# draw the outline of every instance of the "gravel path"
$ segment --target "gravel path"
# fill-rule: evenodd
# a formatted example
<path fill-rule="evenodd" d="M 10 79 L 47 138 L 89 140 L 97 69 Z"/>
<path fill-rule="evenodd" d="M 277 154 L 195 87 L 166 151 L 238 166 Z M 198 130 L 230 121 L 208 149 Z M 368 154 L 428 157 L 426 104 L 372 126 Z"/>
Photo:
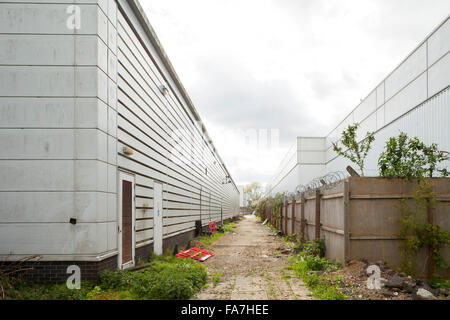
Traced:
<path fill-rule="evenodd" d="M 288 255 L 282 252 L 288 247 L 280 238 L 274 235 L 268 228 L 257 222 L 255 216 L 246 216 L 243 220 L 239 221 L 235 227 L 237 233 L 227 233 L 210 246 L 203 246 L 204 249 L 214 252 L 215 256 L 204 262 L 207 267 L 209 278 L 208 287 L 199 292 L 193 299 L 200 300 L 218 299 L 225 300 L 312 300 L 308 290 L 304 285 L 301 279 L 295 278 L 290 270 L 284 270 L 287 263 Z"/>

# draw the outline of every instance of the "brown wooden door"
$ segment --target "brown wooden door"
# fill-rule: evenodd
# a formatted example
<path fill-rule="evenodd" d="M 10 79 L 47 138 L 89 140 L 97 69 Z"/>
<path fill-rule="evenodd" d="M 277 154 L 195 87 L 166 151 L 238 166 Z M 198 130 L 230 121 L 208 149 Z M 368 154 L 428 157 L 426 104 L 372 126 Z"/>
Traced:
<path fill-rule="evenodd" d="M 132 261 L 132 238 L 133 234 L 132 225 L 133 227 L 132 220 L 132 184 L 130 181 L 122 180 L 122 265 Z"/>

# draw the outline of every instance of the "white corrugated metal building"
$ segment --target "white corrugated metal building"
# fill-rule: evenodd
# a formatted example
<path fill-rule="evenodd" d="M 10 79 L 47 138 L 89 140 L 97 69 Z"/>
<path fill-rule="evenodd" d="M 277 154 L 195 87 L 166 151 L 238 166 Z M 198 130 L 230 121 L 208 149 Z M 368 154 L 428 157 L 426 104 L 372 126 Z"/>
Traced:
<path fill-rule="evenodd" d="M 417 136 L 427 144 L 437 143 L 441 150 L 450 151 L 450 20 L 448 16 L 409 56 L 393 71 L 343 120 L 326 136 L 313 138 L 299 137 L 278 169 L 267 188 L 267 194 L 274 195 L 279 192 L 294 192 L 299 185 L 306 185 L 312 180 L 331 172 L 341 171 L 345 172 L 347 165 L 352 165 L 348 160 L 337 156 L 333 150 L 332 143 L 338 140 L 342 131 L 350 124 L 359 123 L 358 137 L 361 141 L 368 131 L 375 132 L 375 141 L 366 161 L 365 176 L 378 176 L 377 160 L 389 137 L 396 136 L 402 131 L 412 137 Z"/>
<path fill-rule="evenodd" d="M 152 249 L 159 254 L 164 249 L 188 240 L 195 232 L 195 221 L 201 219 L 204 226 L 211 220 L 227 219 L 239 214 L 239 193 L 226 168 L 138 2 L 133 0 L 79 0 L 75 1 L 9 1 L 0 4 L 0 260 L 14 260 L 40 253 L 43 279 L 55 280 L 66 277 L 64 268 L 69 264 L 81 265 L 83 279 L 94 279 L 99 270 L 114 267 L 126 268 L 133 265 L 138 259 L 147 257 Z"/>

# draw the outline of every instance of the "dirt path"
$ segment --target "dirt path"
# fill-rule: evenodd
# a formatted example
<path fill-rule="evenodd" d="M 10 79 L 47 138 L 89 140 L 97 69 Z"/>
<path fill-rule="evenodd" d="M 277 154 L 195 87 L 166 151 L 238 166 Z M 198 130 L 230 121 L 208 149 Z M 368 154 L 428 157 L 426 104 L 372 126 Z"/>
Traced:
<path fill-rule="evenodd" d="M 213 251 L 215 255 L 204 263 L 207 267 L 209 278 L 208 287 L 199 292 L 193 299 L 200 300 L 218 299 L 225 300 L 259 300 L 308 300 L 312 299 L 309 292 L 300 279 L 293 276 L 291 271 L 283 269 L 288 263 L 288 255 L 283 253 L 283 249 L 287 248 L 286 244 L 271 232 L 268 228 L 257 222 L 255 216 L 247 216 L 235 226 L 236 233 L 227 233 L 213 244 L 204 248 Z"/>

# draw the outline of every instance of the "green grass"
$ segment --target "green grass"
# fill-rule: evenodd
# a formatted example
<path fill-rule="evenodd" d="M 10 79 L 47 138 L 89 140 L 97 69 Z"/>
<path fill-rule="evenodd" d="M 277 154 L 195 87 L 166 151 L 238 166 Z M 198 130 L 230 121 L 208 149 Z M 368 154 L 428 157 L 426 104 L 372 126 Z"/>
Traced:
<path fill-rule="evenodd" d="M 214 274 L 212 275 L 213 283 L 213 287 L 215 288 L 217 286 L 221 279 L 222 273 L 216 273 L 218 274 Z"/>
<path fill-rule="evenodd" d="M 205 285 L 207 280 L 207 275 L 205 267 L 192 260 L 173 257 L 153 256 L 151 267 L 134 272 L 106 271 L 102 274 L 100 288 L 102 292 L 114 292 L 123 294 L 127 297 L 134 299 L 187 299 L 191 297 Z"/>
<path fill-rule="evenodd" d="M 67 288 L 66 284 L 39 284 L 17 278 L 2 277 L 0 280 L 0 285 L 3 289 L 0 293 L 0 300 L 3 299 L 2 295 L 4 292 L 4 299 L 9 300 L 79 300 L 84 299 L 89 292 L 93 289 L 94 285 L 88 282 L 82 282 L 80 290 L 71 290 Z"/>
<path fill-rule="evenodd" d="M 27 300 L 31 299 L 46 300 L 135 300 L 158 299 L 189 299 L 206 284 L 207 280 L 206 268 L 193 260 L 181 258 L 153 255 L 150 266 L 144 269 L 133 272 L 117 270 L 113 271 L 107 270 L 101 274 L 100 284 L 94 287 L 91 283 L 83 282 L 80 290 L 69 290 L 65 284 L 51 285 L 41 285 L 14 278 L 0 278 L 0 284 L 5 290 L 6 299 L 14 299 Z"/>
<path fill-rule="evenodd" d="M 302 249 L 297 256 L 293 256 L 290 260 L 293 264 L 287 267 L 295 272 L 293 273 L 302 279 L 311 292 L 314 297 L 323 300 L 346 300 L 347 296 L 340 290 L 339 286 L 343 279 L 339 276 L 335 276 L 333 280 L 329 277 L 329 273 L 340 269 L 340 264 L 335 262 L 330 261 L 320 255 L 324 254 L 324 249 L 320 241 L 304 242 Z"/>
<path fill-rule="evenodd" d="M 214 243 L 215 242 L 226 233 L 231 232 L 235 232 L 234 226 L 237 224 L 234 222 L 225 222 L 223 228 L 223 232 L 216 232 L 212 235 L 211 236 L 207 235 L 202 235 L 201 238 L 201 243 L 205 245 L 210 245 Z"/>

